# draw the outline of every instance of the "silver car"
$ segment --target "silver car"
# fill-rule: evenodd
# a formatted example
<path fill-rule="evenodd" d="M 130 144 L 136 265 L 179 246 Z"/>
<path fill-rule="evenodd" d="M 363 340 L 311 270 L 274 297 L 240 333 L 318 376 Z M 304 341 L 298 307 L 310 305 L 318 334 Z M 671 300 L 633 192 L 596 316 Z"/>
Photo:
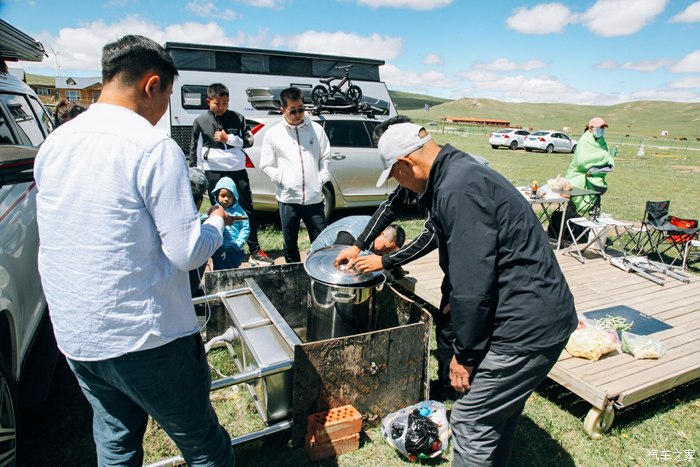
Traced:
<path fill-rule="evenodd" d="M 326 219 L 334 209 L 377 206 L 386 199 L 389 193 L 395 189 L 397 183 L 392 177 L 381 187 L 376 187 L 376 183 L 383 168 L 376 146 L 372 140 L 373 129 L 383 121 L 377 118 L 354 114 L 323 114 L 311 116 L 312 120 L 322 125 L 329 139 L 331 147 L 330 182 L 323 187 Z M 261 211 L 276 211 L 278 206 L 275 194 L 276 187 L 269 178 L 260 168 L 260 153 L 264 136 L 268 128 L 280 121 L 282 116 L 248 119 L 251 125 L 255 141 L 253 147 L 246 149 L 248 156 L 247 167 L 253 199 L 254 209 Z"/>
<path fill-rule="evenodd" d="M 41 402 L 49 385 L 57 353 L 40 280 L 37 263 L 39 241 L 37 225 L 36 202 L 37 189 L 33 177 L 33 164 L 37 149 L 52 128 L 50 118 L 34 92 L 24 83 L 9 73 L 0 72 L 0 207 L 0 309 L 0 465 L 15 465 L 18 445 L 17 431 L 18 399 L 24 406 Z M 43 55 L 43 47 L 31 38 L 0 19 L 0 56 L 39 61 Z"/>
<path fill-rule="evenodd" d="M 535 150 L 543 151 L 549 153 L 555 152 L 570 153 L 574 152 L 577 144 L 576 140 L 572 139 L 567 135 L 565 133 L 553 131 L 537 131 L 526 137 L 523 144 L 524 149 L 529 152 Z"/>
<path fill-rule="evenodd" d="M 512 150 L 515 150 L 522 146 L 525 139 L 530 133 L 529 131 L 521 129 L 502 129 L 491 134 L 489 138 L 489 143 L 493 149 L 497 149 L 500 147 L 507 147 Z"/>

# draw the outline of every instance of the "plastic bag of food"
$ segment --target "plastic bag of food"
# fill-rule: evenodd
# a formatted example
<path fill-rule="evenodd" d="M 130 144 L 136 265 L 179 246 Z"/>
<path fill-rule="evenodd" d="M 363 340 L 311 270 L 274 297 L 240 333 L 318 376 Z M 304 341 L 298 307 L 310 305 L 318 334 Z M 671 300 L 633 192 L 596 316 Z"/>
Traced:
<path fill-rule="evenodd" d="M 431 400 L 427 400 L 407 407 L 387 415 L 382 420 L 382 435 L 387 442 L 409 460 L 413 461 L 420 459 L 433 458 L 439 456 L 447 449 L 450 435 L 450 430 L 445 407 L 442 403 Z"/>
<path fill-rule="evenodd" d="M 616 332 L 604 329 L 596 325 L 596 321 L 583 318 L 580 318 L 578 327 L 571 335 L 565 348 L 568 353 L 575 357 L 580 357 L 589 359 L 595 361 L 599 360 L 601 356 L 611 352 L 618 348 L 619 340 Z"/>
<path fill-rule="evenodd" d="M 559 175 L 554 179 L 549 179 L 547 185 L 554 190 L 559 191 L 569 191 L 573 188 L 569 180 Z"/>
<path fill-rule="evenodd" d="M 662 342 L 654 340 L 644 335 L 639 335 L 624 331 L 622 333 L 622 351 L 631 355 L 636 359 L 658 359 L 666 353 L 666 347 Z"/>

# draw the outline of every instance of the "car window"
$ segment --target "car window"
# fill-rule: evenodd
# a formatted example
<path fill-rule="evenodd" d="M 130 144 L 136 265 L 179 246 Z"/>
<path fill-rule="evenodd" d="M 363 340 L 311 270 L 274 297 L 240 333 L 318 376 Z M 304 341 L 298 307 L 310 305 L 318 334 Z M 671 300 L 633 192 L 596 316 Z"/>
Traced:
<path fill-rule="evenodd" d="M 567 135 L 563 134 L 560 134 L 560 136 L 561 138 L 566 140 L 570 140 L 570 139 Z"/>
<path fill-rule="evenodd" d="M 371 144 L 372 142 L 372 147 L 377 147 L 377 145 L 374 141 L 373 136 L 374 138 L 374 131 L 379 124 L 379 122 L 371 122 L 367 121 L 369 122 L 364 122 L 367 127 L 368 132 L 370 136 Z"/>
<path fill-rule="evenodd" d="M 324 128 L 328 136 L 331 147 L 354 147 L 371 148 L 372 146 L 368 133 L 362 121 L 326 121 Z"/>
<path fill-rule="evenodd" d="M 52 120 L 50 116 L 46 110 L 40 103 L 37 99 L 31 96 L 28 96 L 31 105 L 42 124 L 42 126 L 45 136 L 51 131 L 53 130 L 53 124 Z"/>
<path fill-rule="evenodd" d="M 11 131 L 7 120 L 1 108 L 0 109 L 0 144 L 15 144 L 14 137 Z"/>
<path fill-rule="evenodd" d="M 518 135 L 525 136 L 529 135 L 529 132 L 522 130 L 520 130 L 515 133 Z"/>
<path fill-rule="evenodd" d="M 9 94 L 2 94 L 0 97 L 5 103 L 10 113 L 10 117 L 16 121 L 17 125 L 31 145 L 36 146 L 40 145 L 44 139 L 40 126 L 36 120 L 29 103 L 24 96 Z"/>

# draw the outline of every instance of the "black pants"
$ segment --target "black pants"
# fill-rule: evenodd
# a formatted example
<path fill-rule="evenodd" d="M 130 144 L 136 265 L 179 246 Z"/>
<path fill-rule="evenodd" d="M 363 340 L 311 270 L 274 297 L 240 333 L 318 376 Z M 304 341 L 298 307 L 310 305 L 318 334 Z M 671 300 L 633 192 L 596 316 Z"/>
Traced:
<path fill-rule="evenodd" d="M 310 205 L 294 204 L 279 202 L 279 209 L 284 242 L 284 255 L 287 263 L 297 262 L 301 262 L 300 253 L 298 247 L 298 236 L 301 219 L 305 223 L 309 236 L 312 243 L 326 227 L 324 215 L 324 202 Z"/>
<path fill-rule="evenodd" d="M 253 210 L 252 192 L 251 192 L 249 179 L 246 169 L 242 170 L 229 172 L 225 171 L 204 171 L 208 182 L 208 186 L 209 198 L 212 205 L 216 204 L 217 201 L 213 195 L 214 188 L 220 179 L 227 176 L 233 180 L 238 192 L 238 197 L 237 202 L 245 212 L 249 221 L 250 231 L 247 243 L 250 254 L 253 255 L 259 252 L 261 248 L 258 241 L 258 225 Z"/>

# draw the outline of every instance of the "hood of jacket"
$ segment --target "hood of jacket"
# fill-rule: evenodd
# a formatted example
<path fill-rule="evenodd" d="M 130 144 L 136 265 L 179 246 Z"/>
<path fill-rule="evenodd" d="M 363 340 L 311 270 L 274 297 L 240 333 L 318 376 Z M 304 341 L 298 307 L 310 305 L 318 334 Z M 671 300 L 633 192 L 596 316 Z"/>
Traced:
<path fill-rule="evenodd" d="M 222 177 L 217 183 L 213 191 L 214 197 L 218 199 L 218 192 L 223 188 L 227 189 L 232 192 L 235 199 L 234 204 L 238 202 L 238 192 L 235 184 L 233 180 L 229 177 Z"/>

